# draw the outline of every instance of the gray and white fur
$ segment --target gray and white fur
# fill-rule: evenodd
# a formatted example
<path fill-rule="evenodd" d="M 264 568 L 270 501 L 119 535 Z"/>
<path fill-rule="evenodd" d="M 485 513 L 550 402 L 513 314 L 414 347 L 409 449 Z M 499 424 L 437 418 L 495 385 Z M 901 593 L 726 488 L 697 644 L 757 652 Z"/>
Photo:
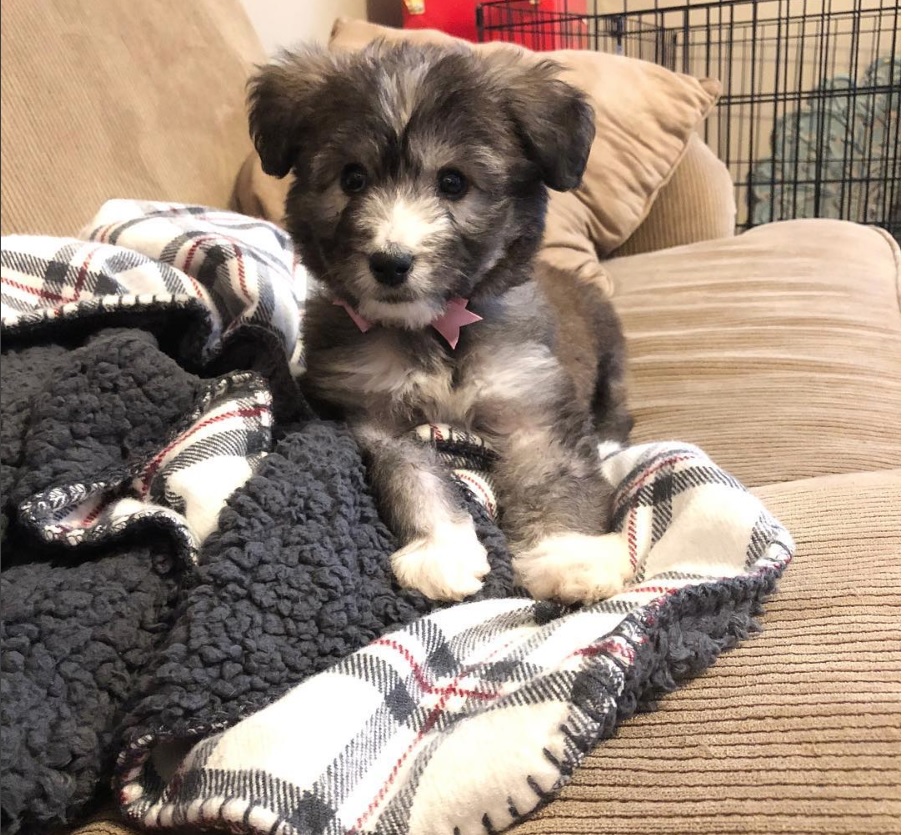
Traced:
<path fill-rule="evenodd" d="M 632 423 L 624 404 L 624 342 L 616 315 L 600 290 L 534 260 L 543 232 L 549 188 L 564 191 L 580 185 L 594 132 L 593 110 L 582 93 L 558 79 L 558 65 L 512 50 L 482 55 L 467 48 L 376 43 L 355 54 L 310 47 L 284 55 L 260 70 L 250 83 L 250 127 L 265 173 L 280 177 L 295 173 L 286 204 L 286 223 L 304 262 L 321 287 L 305 308 L 306 394 L 325 412 L 348 419 L 365 453 L 382 512 L 403 546 L 390 559 L 399 582 L 437 599 L 460 599 L 477 591 L 490 566 L 447 473 L 429 448 L 409 438 L 410 429 L 424 422 L 449 422 L 480 434 L 501 453 L 494 477 L 517 580 L 536 598 L 587 602 L 617 593 L 632 572 L 624 540 L 606 532 L 612 509 L 612 489 L 602 477 L 597 446 L 603 440 L 625 442 Z M 455 351 L 429 326 L 457 296 L 484 320 L 463 328 Z M 375 326 L 363 334 L 337 300 L 346 303 Z"/>

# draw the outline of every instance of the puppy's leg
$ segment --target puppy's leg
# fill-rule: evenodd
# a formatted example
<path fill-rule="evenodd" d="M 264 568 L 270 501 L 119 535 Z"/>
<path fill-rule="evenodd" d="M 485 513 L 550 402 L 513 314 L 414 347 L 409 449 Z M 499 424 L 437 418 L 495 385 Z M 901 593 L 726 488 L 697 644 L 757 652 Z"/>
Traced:
<path fill-rule="evenodd" d="M 597 433 L 601 441 L 614 441 L 622 445 L 628 445 L 634 421 L 627 404 L 627 387 L 625 379 L 626 352 L 625 341 L 618 318 L 611 304 L 607 300 L 598 306 L 597 333 L 600 341 L 597 351 L 598 360 L 595 389 L 592 399 L 592 408 L 595 415 Z"/>
<path fill-rule="evenodd" d="M 619 318 L 612 304 L 600 287 L 595 284 L 578 281 L 570 271 L 557 268 L 541 261 L 535 266 L 538 285 L 553 314 L 557 335 L 555 350 L 559 362 L 575 388 L 574 396 L 578 402 L 588 403 L 595 416 L 597 433 L 603 441 L 611 440 L 627 444 L 633 423 L 627 404 L 627 394 L 625 381 L 626 345 Z"/>
<path fill-rule="evenodd" d="M 391 555 L 391 566 L 400 585 L 414 589 L 435 600 L 459 600 L 480 590 L 483 578 L 490 570 L 485 549 L 477 538 L 471 518 L 458 501 L 447 474 L 431 449 L 409 438 L 394 436 L 377 425 L 360 423 L 353 428 L 369 462 L 372 482 L 385 520 L 404 546 Z"/>
<path fill-rule="evenodd" d="M 612 511 L 612 489 L 602 476 L 597 448 L 597 439 L 590 426 L 581 430 L 577 438 L 552 426 L 536 424 L 512 434 L 504 443 L 495 477 L 503 514 L 503 524 L 513 549 L 513 567 L 517 581 L 535 598 L 588 603 L 609 597 L 619 592 L 633 574 L 626 540 L 618 533 L 604 533 Z"/>

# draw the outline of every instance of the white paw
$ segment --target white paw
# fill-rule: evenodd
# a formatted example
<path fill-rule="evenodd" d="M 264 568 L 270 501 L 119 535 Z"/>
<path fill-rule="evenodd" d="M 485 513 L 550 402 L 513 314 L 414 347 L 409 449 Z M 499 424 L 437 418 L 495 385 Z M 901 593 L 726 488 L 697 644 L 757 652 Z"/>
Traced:
<path fill-rule="evenodd" d="M 625 449 L 625 445 L 617 441 L 611 440 L 606 440 L 598 443 L 598 453 L 600 458 L 604 459 Z"/>
<path fill-rule="evenodd" d="M 564 603 L 581 602 L 587 604 L 610 597 L 620 592 L 633 574 L 627 543 L 619 533 L 594 536 L 575 533 L 566 533 L 549 536 L 533 547 L 514 556 L 513 565 L 517 581 L 536 599 L 554 599 Z"/>
<path fill-rule="evenodd" d="M 490 570 L 486 551 L 477 538 L 472 521 L 467 521 L 438 525 L 429 536 L 418 538 L 393 554 L 390 559 L 395 576 L 402 586 L 416 590 L 434 600 L 460 600 L 480 590 L 483 584 L 483 579 Z"/>

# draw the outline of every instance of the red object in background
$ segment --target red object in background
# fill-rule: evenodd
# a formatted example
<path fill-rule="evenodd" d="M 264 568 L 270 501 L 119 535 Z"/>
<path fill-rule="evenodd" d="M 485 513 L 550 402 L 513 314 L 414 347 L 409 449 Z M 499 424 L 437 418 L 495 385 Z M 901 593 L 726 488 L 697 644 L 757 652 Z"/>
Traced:
<path fill-rule="evenodd" d="M 462 0 L 421 0 L 417 3 L 408 3 L 403 1 L 403 27 L 407 29 L 436 29 L 473 42 L 477 42 L 476 8 L 478 2 L 466 2 Z M 408 9 L 419 5 L 424 8 L 424 13 L 413 13 Z"/>
<path fill-rule="evenodd" d="M 579 33 L 568 30 L 579 26 L 586 33 L 584 21 L 564 23 L 562 19 L 545 27 L 544 14 L 558 13 L 587 14 L 587 0 L 522 0 L 505 5 L 515 10 L 521 20 L 528 20 L 537 14 L 537 23 L 527 27 L 525 32 L 507 31 L 506 40 L 521 43 L 532 48 L 548 50 L 575 47 L 574 36 Z M 436 29 L 451 35 L 474 42 L 478 40 L 476 12 L 479 3 L 473 0 L 403 0 L 403 27 L 407 29 Z M 423 7 L 423 13 L 415 13 L 409 9 Z M 490 39 L 495 39 L 496 32 L 489 32 Z"/>

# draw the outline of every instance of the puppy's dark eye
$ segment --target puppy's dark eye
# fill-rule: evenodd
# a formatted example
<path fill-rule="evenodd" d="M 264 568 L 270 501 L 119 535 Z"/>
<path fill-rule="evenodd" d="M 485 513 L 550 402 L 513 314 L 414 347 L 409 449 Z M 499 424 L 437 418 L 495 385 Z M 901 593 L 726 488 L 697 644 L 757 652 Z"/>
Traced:
<path fill-rule="evenodd" d="M 344 167 L 340 177 L 340 183 L 341 187 L 345 193 L 350 195 L 362 192 L 366 188 L 368 179 L 366 170 L 361 164 L 349 164 Z"/>
<path fill-rule="evenodd" d="M 462 173 L 454 169 L 442 169 L 438 175 L 438 187 L 440 192 L 445 196 L 451 199 L 457 199 L 462 197 L 466 192 L 468 188 L 468 181 Z"/>

